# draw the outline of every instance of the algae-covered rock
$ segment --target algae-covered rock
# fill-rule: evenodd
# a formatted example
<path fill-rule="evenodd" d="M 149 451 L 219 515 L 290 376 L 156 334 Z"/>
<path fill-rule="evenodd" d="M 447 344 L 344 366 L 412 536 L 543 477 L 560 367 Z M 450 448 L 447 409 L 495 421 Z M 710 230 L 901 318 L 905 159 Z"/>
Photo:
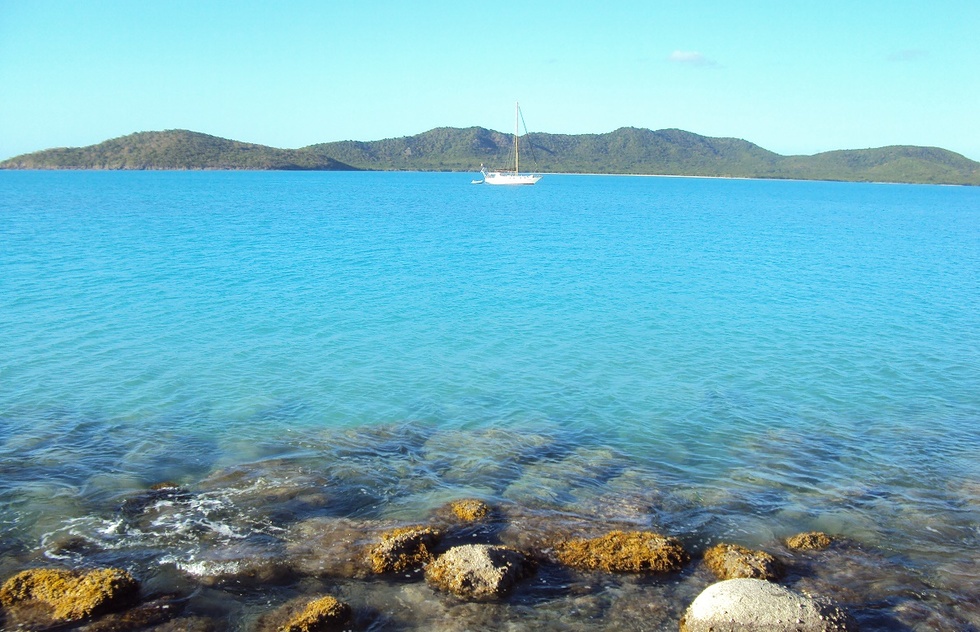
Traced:
<path fill-rule="evenodd" d="M 721 543 L 706 551 L 704 555 L 705 563 L 718 579 L 723 580 L 738 578 L 751 578 L 767 580 L 776 580 L 783 576 L 785 571 L 781 562 L 771 555 L 762 551 L 751 550 L 738 545 Z"/>
<path fill-rule="evenodd" d="M 368 554 L 372 570 L 376 573 L 401 572 L 418 569 L 432 561 L 434 557 L 431 551 L 441 538 L 442 534 L 439 530 L 424 526 L 411 526 L 394 529 L 381 534 L 381 542 L 370 549 Z"/>
<path fill-rule="evenodd" d="M 477 499 L 462 499 L 450 502 L 448 508 L 457 519 L 463 522 L 477 522 L 485 519 L 489 517 L 491 513 L 491 509 L 489 505 L 484 502 Z"/>
<path fill-rule="evenodd" d="M 791 630 L 795 632 L 826 632 L 855 630 L 856 626 L 848 614 L 832 602 L 801 594 L 779 585 L 761 579 L 741 578 L 715 583 L 704 590 L 689 606 L 680 622 L 680 632 L 719 632 L 741 630 Z"/>
<path fill-rule="evenodd" d="M 558 559 L 561 563 L 574 568 L 585 570 L 600 570 L 610 572 L 665 572 L 678 571 L 690 557 L 677 539 L 646 531 L 613 531 L 605 535 L 595 538 L 580 538 L 567 540 L 558 544 L 555 548 Z"/>
<path fill-rule="evenodd" d="M 340 628 L 350 619 L 351 609 L 349 605 L 339 601 L 330 595 L 309 602 L 303 610 L 291 618 L 286 624 L 279 628 L 280 632 L 323 632 Z"/>
<path fill-rule="evenodd" d="M 786 543 L 789 548 L 800 550 L 821 550 L 830 546 L 833 542 L 833 538 L 822 532 L 809 532 L 798 534 L 787 539 Z"/>
<path fill-rule="evenodd" d="M 425 576 L 428 583 L 437 589 L 449 592 L 465 599 L 480 600 L 489 600 L 499 598 L 507 594 L 520 579 L 530 574 L 533 568 L 529 560 L 521 553 L 508 547 L 480 544 L 453 547 L 426 568 Z"/>
<path fill-rule="evenodd" d="M 312 600 L 300 598 L 288 602 L 275 610 L 260 617 L 256 623 L 255 632 L 327 632 L 343 630 L 352 617 L 352 610 L 350 606 L 332 596 L 324 596 Z"/>
<path fill-rule="evenodd" d="M 85 573 L 58 569 L 35 569 L 23 571 L 8 580 L 0 589 L 0 603 L 9 608 L 27 602 L 40 602 L 53 607 L 52 619 L 60 621 L 77 621 L 129 606 L 137 601 L 139 593 L 139 583 L 124 570 L 108 568 L 90 571 Z"/>

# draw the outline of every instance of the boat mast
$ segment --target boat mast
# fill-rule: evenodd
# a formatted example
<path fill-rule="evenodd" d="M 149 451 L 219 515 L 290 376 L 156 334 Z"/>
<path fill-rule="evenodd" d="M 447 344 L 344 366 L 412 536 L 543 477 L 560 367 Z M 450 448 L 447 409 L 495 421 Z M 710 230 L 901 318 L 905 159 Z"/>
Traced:
<path fill-rule="evenodd" d="M 519 121 L 519 102 L 515 102 L 515 133 L 514 137 L 515 153 L 515 175 L 519 175 L 519 144 L 518 135 L 519 129 L 518 125 Z"/>

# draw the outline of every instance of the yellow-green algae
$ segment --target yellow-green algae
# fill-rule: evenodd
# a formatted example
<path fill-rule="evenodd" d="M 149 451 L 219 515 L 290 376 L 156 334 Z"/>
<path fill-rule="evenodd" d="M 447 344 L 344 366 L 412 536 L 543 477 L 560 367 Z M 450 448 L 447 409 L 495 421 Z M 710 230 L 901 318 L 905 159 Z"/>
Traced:
<path fill-rule="evenodd" d="M 691 558 L 677 539 L 646 531 L 613 531 L 602 536 L 590 539 L 582 538 L 567 540 L 556 545 L 555 549 L 558 560 L 564 565 L 583 570 L 600 570 L 608 572 L 654 572 L 661 573 L 677 571 Z"/>
<path fill-rule="evenodd" d="M 331 596 L 324 596 L 308 603 L 304 609 L 279 628 L 277 632 L 325 632 L 342 628 L 351 616 L 351 609 L 349 605 Z"/>
<path fill-rule="evenodd" d="M 820 550 L 829 547 L 833 542 L 833 538 L 825 533 L 821 532 L 807 532 L 798 534 L 787 539 L 786 543 L 789 548 L 800 550 Z"/>
<path fill-rule="evenodd" d="M 450 502 L 449 506 L 454 516 L 460 520 L 466 522 L 476 522 L 487 518 L 491 512 L 490 506 L 484 502 L 477 499 L 461 499 Z"/>
<path fill-rule="evenodd" d="M 82 572 L 59 569 L 32 569 L 23 571 L 6 581 L 0 590 L 0 603 L 9 608 L 25 602 L 34 601 L 49 604 L 53 609 L 52 618 L 61 621 L 77 621 L 129 606 L 138 600 L 139 584 L 129 573 L 120 569 L 109 568 Z"/>
<path fill-rule="evenodd" d="M 779 579 L 783 575 L 784 571 L 782 564 L 772 555 L 763 551 L 752 550 L 736 544 L 720 543 L 706 551 L 704 555 L 704 562 L 719 580 L 742 578 L 773 580 Z"/>
<path fill-rule="evenodd" d="M 440 540 L 443 534 L 440 530 L 430 527 L 417 525 L 393 529 L 381 534 L 381 542 L 370 549 L 368 556 L 372 570 L 376 573 L 401 572 L 418 569 L 434 560 L 432 549 Z"/>

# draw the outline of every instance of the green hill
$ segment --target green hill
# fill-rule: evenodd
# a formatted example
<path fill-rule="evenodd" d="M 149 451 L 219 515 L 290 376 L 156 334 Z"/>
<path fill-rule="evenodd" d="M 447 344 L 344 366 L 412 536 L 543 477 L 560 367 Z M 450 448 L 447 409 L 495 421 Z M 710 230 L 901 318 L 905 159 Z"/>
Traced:
<path fill-rule="evenodd" d="M 79 148 L 57 148 L 19 156 L 0 163 L 0 168 L 12 169 L 92 169 L 131 170 L 152 169 L 157 170 L 180 169 L 255 170 L 348 170 L 352 168 L 329 158 L 321 158 L 305 151 L 273 148 L 261 145 L 240 142 L 185 130 L 169 130 L 160 132 L 142 132 L 106 141 L 100 144 Z"/>
<path fill-rule="evenodd" d="M 830 180 L 927 183 L 934 184 L 980 184 L 980 164 L 961 155 L 941 148 L 913 146 L 890 146 L 876 149 L 834 151 L 808 156 L 798 156 L 788 157 L 783 160 L 784 177 Z"/>
<path fill-rule="evenodd" d="M 603 134 L 569 135 L 534 133 L 521 138 L 522 169 L 544 172 L 671 175 L 980 185 L 980 163 L 940 148 L 904 146 L 826 152 L 810 156 L 781 156 L 742 139 L 708 137 L 676 129 L 657 130 L 624 128 Z M 479 127 L 459 129 L 442 127 L 417 135 L 373 141 L 346 141 L 317 144 L 298 149 L 281 149 L 234 141 L 183 130 L 137 133 L 88 147 L 52 149 L 21 156 L 0 163 L 4 169 L 189 169 L 478 171 L 481 163 L 494 168 L 508 168 L 513 162 L 513 136 Z"/>
<path fill-rule="evenodd" d="M 528 169 L 550 172 L 727 176 L 732 175 L 750 177 L 769 168 L 780 157 L 744 140 L 706 137 L 679 130 L 654 131 L 634 128 L 622 128 L 606 134 L 564 135 L 532 133 L 521 140 L 522 164 Z M 513 136 L 478 127 L 464 129 L 438 128 L 418 135 L 371 142 L 347 141 L 314 145 L 303 148 L 362 169 L 387 170 L 453 170 L 476 171 L 481 164 L 500 168 L 513 167 Z"/>

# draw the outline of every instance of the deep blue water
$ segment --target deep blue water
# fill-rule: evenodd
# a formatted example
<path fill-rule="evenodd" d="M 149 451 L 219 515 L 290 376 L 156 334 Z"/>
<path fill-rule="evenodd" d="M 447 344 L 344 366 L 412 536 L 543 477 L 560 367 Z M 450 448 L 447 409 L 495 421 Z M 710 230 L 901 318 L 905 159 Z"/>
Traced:
<path fill-rule="evenodd" d="M 414 517 L 458 494 L 569 510 L 654 488 L 674 499 L 660 506 L 657 524 L 695 541 L 730 539 L 759 547 L 801 530 L 824 529 L 899 557 L 949 601 L 978 597 L 956 586 L 979 581 L 980 499 L 980 192 L 978 188 L 814 182 L 552 175 L 527 188 L 472 186 L 468 174 L 366 173 L 2 172 L 0 186 L 0 533 L 7 571 L 63 530 L 94 539 L 123 496 L 167 479 L 192 487 L 231 467 L 259 463 L 266 480 L 296 474 L 270 465 L 302 463 L 347 496 L 363 492 L 365 500 L 340 502 L 334 513 L 362 517 Z M 180 541 L 151 561 L 191 558 L 199 544 Z M 377 460 L 357 461 L 361 449 Z"/>

